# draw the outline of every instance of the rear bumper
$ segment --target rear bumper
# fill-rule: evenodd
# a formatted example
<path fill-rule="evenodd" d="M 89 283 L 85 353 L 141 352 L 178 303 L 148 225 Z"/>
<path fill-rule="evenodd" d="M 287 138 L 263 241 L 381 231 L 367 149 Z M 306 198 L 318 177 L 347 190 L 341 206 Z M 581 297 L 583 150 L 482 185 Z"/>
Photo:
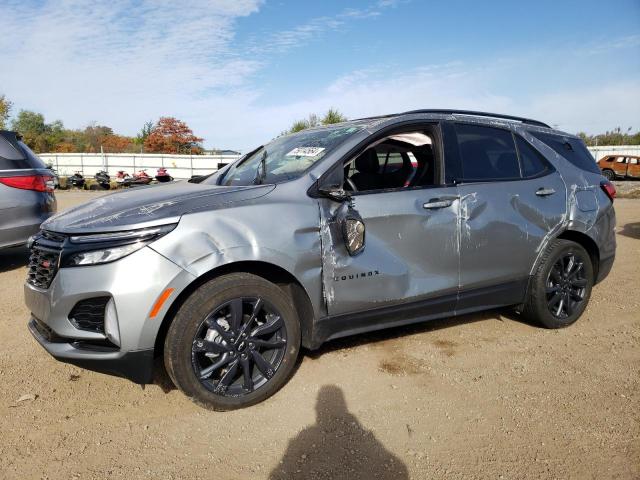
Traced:
<path fill-rule="evenodd" d="M 595 280 L 595 284 L 599 283 L 606 278 L 609 274 L 612 268 L 615 259 L 615 255 L 605 259 L 601 259 L 599 265 L 598 272 L 597 276 Z"/>
<path fill-rule="evenodd" d="M 153 349 L 126 352 L 118 351 L 102 351 L 83 348 L 76 342 L 69 343 L 58 338 L 38 320 L 31 318 L 28 324 L 28 328 L 34 337 L 47 352 L 57 360 L 75 365 L 85 369 L 126 378 L 136 383 L 143 384 L 151 383 L 153 374 Z"/>

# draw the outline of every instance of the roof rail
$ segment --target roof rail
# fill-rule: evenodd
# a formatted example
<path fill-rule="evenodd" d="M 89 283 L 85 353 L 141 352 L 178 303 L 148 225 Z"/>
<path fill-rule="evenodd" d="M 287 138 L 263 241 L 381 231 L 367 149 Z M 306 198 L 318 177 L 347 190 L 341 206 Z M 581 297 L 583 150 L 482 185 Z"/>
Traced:
<path fill-rule="evenodd" d="M 420 110 L 415 110 L 403 112 L 401 114 L 431 113 L 434 114 L 455 114 L 484 117 L 490 117 L 517 121 L 526 124 L 550 128 L 550 126 L 542 122 L 535 120 L 522 117 L 484 112 L 464 110 L 436 109 L 418 109 Z"/>

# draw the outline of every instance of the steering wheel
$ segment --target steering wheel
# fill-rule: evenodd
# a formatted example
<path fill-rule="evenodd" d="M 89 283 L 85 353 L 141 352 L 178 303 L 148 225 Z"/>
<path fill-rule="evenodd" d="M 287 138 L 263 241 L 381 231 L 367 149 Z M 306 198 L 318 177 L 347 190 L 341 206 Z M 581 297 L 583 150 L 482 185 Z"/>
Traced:
<path fill-rule="evenodd" d="M 351 191 L 355 192 L 359 191 L 358 190 L 355 184 L 352 180 L 352 179 L 347 177 L 345 180 L 345 182 Z"/>

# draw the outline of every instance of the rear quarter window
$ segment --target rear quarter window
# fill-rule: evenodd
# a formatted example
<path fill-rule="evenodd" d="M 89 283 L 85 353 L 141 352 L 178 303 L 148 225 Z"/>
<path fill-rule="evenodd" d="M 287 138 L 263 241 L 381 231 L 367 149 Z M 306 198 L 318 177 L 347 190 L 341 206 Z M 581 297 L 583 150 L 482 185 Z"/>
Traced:
<path fill-rule="evenodd" d="M 28 146 L 21 141 L 17 141 L 11 132 L 0 133 L 0 170 L 36 169 L 46 168 L 46 166 L 38 156 L 30 150 Z M 12 137 L 6 139 L 5 135 L 11 135 Z"/>
<path fill-rule="evenodd" d="M 594 158 L 585 146 L 583 141 L 577 138 L 563 136 L 538 132 L 528 132 L 536 138 L 544 143 L 551 148 L 557 153 L 575 166 L 583 170 L 598 174 L 601 173 Z"/>

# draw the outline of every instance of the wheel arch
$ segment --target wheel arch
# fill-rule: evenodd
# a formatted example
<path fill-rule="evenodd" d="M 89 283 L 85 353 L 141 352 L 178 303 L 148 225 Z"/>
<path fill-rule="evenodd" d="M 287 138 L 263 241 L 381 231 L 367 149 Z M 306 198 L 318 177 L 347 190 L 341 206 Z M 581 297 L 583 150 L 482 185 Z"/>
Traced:
<path fill-rule="evenodd" d="M 164 340 L 171 324 L 177 312 L 189 296 L 203 284 L 217 277 L 231 273 L 251 273 L 277 285 L 288 293 L 293 300 L 299 318 L 301 331 L 301 342 L 303 346 L 308 347 L 311 341 L 314 318 L 314 310 L 308 293 L 295 276 L 280 266 L 268 262 L 251 260 L 249 261 L 237 261 L 216 267 L 199 276 L 183 289 L 172 303 L 163 318 L 154 342 L 154 356 L 161 356 L 164 349 Z"/>
<path fill-rule="evenodd" d="M 553 237 L 545 244 L 543 251 L 541 251 L 533 265 L 527 283 L 525 298 L 528 296 L 531 289 L 531 283 L 543 257 L 544 250 L 556 239 L 562 239 L 572 241 L 582 246 L 588 253 L 592 263 L 594 279 L 594 285 L 598 275 L 600 264 L 600 253 L 596 242 L 587 234 L 576 230 L 565 230 Z M 518 310 L 522 309 L 522 305 L 518 306 Z"/>
<path fill-rule="evenodd" d="M 600 251 L 595 241 L 588 235 L 582 232 L 574 230 L 565 230 L 555 238 L 572 241 L 582 246 L 586 250 L 590 257 L 593 268 L 594 280 L 598 278 L 598 274 L 600 262 Z"/>

